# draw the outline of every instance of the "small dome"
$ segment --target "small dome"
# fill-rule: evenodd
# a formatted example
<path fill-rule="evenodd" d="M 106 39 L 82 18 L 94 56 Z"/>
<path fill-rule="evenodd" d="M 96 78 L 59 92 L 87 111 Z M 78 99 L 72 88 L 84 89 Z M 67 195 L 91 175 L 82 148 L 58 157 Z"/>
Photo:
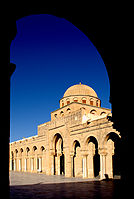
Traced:
<path fill-rule="evenodd" d="M 64 97 L 65 97 L 73 95 L 75 96 L 76 95 L 84 95 L 82 96 L 89 95 L 95 97 L 97 97 L 97 95 L 95 91 L 90 87 L 86 85 L 79 83 L 81 84 L 77 84 L 72 86 L 68 88 L 64 94 L 63 98 Z"/>

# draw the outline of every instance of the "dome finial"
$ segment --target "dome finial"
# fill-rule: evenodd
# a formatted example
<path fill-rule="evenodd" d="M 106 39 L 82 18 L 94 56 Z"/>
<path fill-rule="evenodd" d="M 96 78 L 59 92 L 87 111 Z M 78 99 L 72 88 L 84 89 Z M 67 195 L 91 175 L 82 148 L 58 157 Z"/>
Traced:
<path fill-rule="evenodd" d="M 81 81 L 79 84 L 81 85 Z"/>

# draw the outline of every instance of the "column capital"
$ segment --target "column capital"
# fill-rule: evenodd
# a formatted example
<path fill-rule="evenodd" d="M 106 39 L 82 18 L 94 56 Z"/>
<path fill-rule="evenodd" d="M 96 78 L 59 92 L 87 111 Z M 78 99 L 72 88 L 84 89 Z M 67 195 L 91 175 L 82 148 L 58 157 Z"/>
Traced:
<path fill-rule="evenodd" d="M 62 156 L 62 153 L 57 153 L 57 157 Z"/>
<path fill-rule="evenodd" d="M 102 155 L 106 156 L 107 155 L 107 151 L 106 148 L 99 148 L 98 153 L 100 154 L 98 155 Z"/>
<path fill-rule="evenodd" d="M 72 150 L 70 153 L 71 158 L 72 157 L 74 156 L 74 152 Z"/>
<path fill-rule="evenodd" d="M 88 156 L 89 154 L 90 153 L 86 150 L 82 150 L 81 153 L 82 156 Z"/>
<path fill-rule="evenodd" d="M 51 149 L 50 150 L 50 155 L 55 155 L 55 150 Z"/>

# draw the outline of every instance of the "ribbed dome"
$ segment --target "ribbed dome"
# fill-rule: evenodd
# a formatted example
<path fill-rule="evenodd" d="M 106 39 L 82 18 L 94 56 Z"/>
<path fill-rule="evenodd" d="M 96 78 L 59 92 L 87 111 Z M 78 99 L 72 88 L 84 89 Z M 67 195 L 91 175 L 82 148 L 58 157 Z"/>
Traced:
<path fill-rule="evenodd" d="M 72 86 L 68 88 L 64 94 L 64 98 L 65 97 L 72 95 L 75 95 L 73 96 L 77 95 L 81 95 L 85 96 L 83 95 L 88 95 L 92 96 L 97 97 L 97 95 L 95 91 L 90 87 L 86 85 L 79 83 L 81 84 L 77 84 Z"/>

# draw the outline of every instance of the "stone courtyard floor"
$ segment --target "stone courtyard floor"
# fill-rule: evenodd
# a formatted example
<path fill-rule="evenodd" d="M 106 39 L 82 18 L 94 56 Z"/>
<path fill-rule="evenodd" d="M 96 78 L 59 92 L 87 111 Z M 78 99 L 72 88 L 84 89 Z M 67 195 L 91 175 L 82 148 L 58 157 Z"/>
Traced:
<path fill-rule="evenodd" d="M 51 198 L 60 199 L 66 199 L 70 198 L 77 199 L 81 198 L 84 199 L 89 198 L 93 198 L 102 199 L 100 198 L 111 199 L 116 198 L 120 199 L 122 194 L 123 189 L 121 184 L 121 180 L 104 181 L 100 181 L 97 179 L 92 180 L 92 179 L 71 178 L 67 178 L 63 176 L 48 176 L 44 174 L 31 173 L 19 172 L 10 172 L 10 198 L 15 199 L 23 199 L 21 198 L 28 199 L 53 199 Z"/>
<path fill-rule="evenodd" d="M 90 179 L 74 178 L 68 178 L 64 176 L 60 175 L 61 176 L 55 176 L 57 175 L 50 176 L 40 173 L 36 173 L 16 172 L 12 171 L 11 173 L 10 171 L 10 184 L 11 186 L 16 185 L 24 185 L 28 184 L 27 185 L 40 183 L 43 184 L 48 184 L 59 183 L 76 182 L 93 181 L 98 181 L 98 179 Z"/>

